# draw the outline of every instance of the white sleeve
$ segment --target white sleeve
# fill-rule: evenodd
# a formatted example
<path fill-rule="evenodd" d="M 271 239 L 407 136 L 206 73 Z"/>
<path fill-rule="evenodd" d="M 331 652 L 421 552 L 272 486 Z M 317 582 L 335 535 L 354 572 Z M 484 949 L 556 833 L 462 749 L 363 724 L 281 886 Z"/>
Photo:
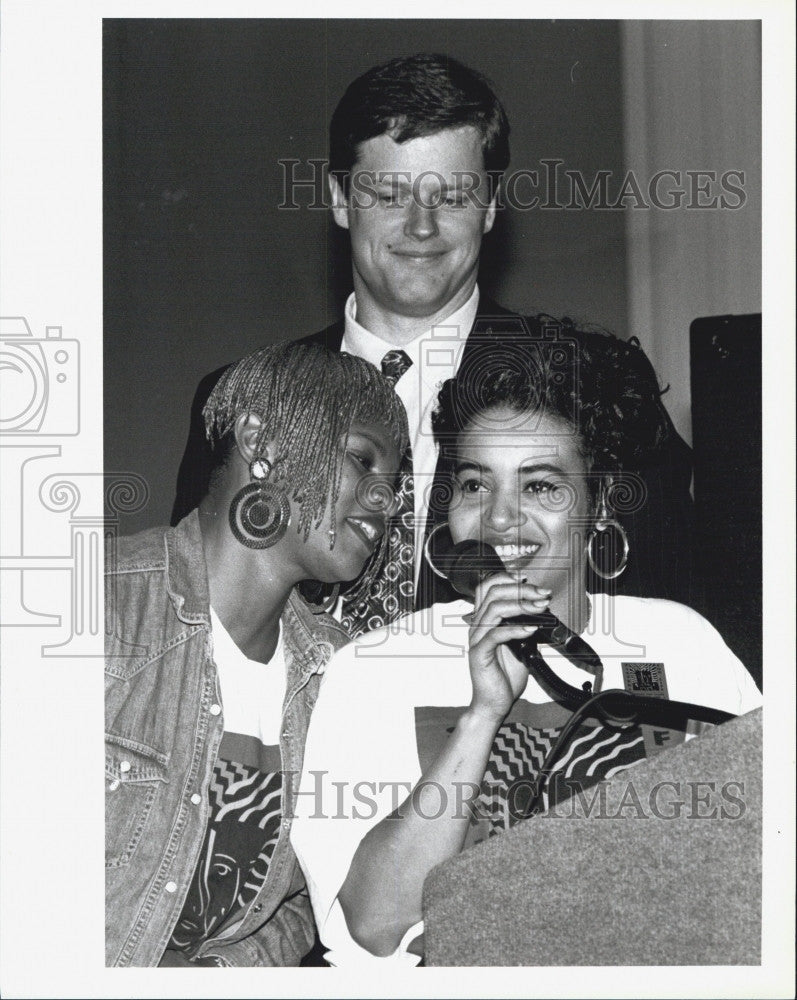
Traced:
<path fill-rule="evenodd" d="M 357 658 L 355 643 L 339 651 L 329 663 L 310 723 L 291 841 L 305 875 L 321 940 L 329 950 L 327 958 L 334 965 L 355 965 L 392 960 L 416 966 L 420 957 L 407 953 L 406 947 L 419 931 L 408 932 L 398 950 L 388 959 L 375 957 L 352 939 L 337 897 L 358 846 L 367 832 L 398 807 L 421 777 L 415 739 L 414 705 L 409 694 L 404 659 Z"/>
<path fill-rule="evenodd" d="M 683 605 L 672 605 L 681 609 L 681 622 L 673 622 L 683 639 L 688 641 L 690 652 L 688 659 L 696 666 L 693 676 L 682 677 L 681 682 L 685 687 L 682 693 L 670 692 L 671 697 L 706 705 L 738 715 L 745 714 L 762 705 L 762 696 L 750 674 L 740 660 L 727 645 L 712 624 L 695 611 Z"/>

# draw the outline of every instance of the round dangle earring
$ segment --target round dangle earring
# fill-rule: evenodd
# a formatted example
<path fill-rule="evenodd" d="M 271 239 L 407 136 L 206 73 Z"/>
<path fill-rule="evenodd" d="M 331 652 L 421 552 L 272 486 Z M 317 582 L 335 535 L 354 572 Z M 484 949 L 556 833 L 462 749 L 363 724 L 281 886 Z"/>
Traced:
<path fill-rule="evenodd" d="M 283 487 L 267 481 L 272 469 L 272 463 L 266 458 L 256 458 L 250 463 L 249 470 L 252 482 L 241 488 L 230 503 L 229 516 L 230 528 L 239 542 L 248 548 L 261 549 L 273 546 L 285 535 L 291 519 L 291 510 L 287 493 Z"/>
<path fill-rule="evenodd" d="M 595 574 L 603 580 L 614 580 L 622 574 L 627 566 L 629 551 L 629 542 L 624 528 L 613 516 L 608 506 L 603 490 L 596 520 L 588 539 L 586 553 L 589 565 Z M 605 555 L 607 550 L 613 554 L 616 564 L 613 569 L 605 569 Z M 622 551 L 618 562 L 616 556 L 619 547 L 613 538 L 620 540 Z M 597 539 L 598 552 L 593 551 Z"/>

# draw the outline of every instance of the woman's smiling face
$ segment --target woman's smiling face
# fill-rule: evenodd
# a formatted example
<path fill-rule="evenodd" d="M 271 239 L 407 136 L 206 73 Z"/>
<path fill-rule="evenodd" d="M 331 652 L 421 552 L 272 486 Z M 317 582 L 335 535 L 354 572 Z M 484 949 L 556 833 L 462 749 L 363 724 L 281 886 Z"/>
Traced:
<path fill-rule="evenodd" d="M 540 413 L 519 413 L 507 406 L 496 406 L 478 415 L 459 436 L 456 455 L 453 498 L 449 510 L 449 527 L 454 543 L 473 538 L 494 546 L 508 571 L 553 592 L 551 606 L 555 614 L 574 587 L 584 588 L 584 544 L 593 513 L 588 486 L 589 464 L 580 449 L 580 440 L 573 427 L 563 420 Z"/>

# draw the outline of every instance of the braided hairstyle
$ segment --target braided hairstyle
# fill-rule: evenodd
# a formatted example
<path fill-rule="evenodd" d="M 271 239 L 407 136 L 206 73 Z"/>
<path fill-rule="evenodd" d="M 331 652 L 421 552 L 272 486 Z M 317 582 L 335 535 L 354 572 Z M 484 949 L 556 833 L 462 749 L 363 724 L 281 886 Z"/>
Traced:
<path fill-rule="evenodd" d="M 331 511 L 333 528 L 344 458 L 340 443 L 346 441 L 352 423 L 377 424 L 388 429 L 401 455 L 409 446 L 406 413 L 390 382 L 369 362 L 343 352 L 331 351 L 321 345 L 296 342 L 284 342 L 265 347 L 239 360 L 224 371 L 203 408 L 207 437 L 211 441 L 217 461 L 216 476 L 235 446 L 234 425 L 242 414 L 257 414 L 262 424 L 255 446 L 260 455 L 269 441 L 275 449 L 270 480 L 284 485 L 299 507 L 298 530 L 307 539 L 311 529 L 320 525 L 328 506 Z"/>

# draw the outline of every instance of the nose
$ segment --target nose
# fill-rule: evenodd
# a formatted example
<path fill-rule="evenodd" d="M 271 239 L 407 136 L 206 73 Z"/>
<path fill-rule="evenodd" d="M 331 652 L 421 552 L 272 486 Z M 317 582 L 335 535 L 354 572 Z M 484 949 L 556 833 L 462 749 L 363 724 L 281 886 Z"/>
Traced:
<path fill-rule="evenodd" d="M 408 207 L 404 230 L 405 236 L 424 241 L 438 234 L 438 228 L 436 218 L 436 209 L 424 203 L 421 199 L 412 198 Z"/>
<path fill-rule="evenodd" d="M 519 496 L 517 490 L 499 490 L 488 495 L 487 501 L 483 509 L 482 519 L 484 526 L 496 532 L 503 532 L 524 524 L 526 519 L 521 509 Z"/>

